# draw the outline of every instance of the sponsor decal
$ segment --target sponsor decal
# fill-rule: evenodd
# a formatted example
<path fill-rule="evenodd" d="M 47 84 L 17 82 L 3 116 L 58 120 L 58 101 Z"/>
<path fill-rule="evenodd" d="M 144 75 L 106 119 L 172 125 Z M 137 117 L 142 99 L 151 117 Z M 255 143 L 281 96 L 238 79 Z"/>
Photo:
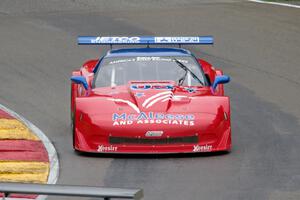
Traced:
<path fill-rule="evenodd" d="M 212 151 L 212 145 L 206 145 L 208 144 L 204 145 L 194 145 L 193 150 L 193 152 L 208 152 Z"/>
<path fill-rule="evenodd" d="M 92 39 L 91 42 L 92 43 L 101 43 L 99 44 L 104 43 L 139 43 L 140 39 L 140 37 L 97 37 L 96 39 Z"/>
<path fill-rule="evenodd" d="M 163 135 L 163 131 L 147 131 L 145 135 L 147 137 L 161 137 Z"/>
<path fill-rule="evenodd" d="M 146 95 L 143 93 L 135 93 L 135 95 L 137 98 L 144 97 Z"/>
<path fill-rule="evenodd" d="M 171 113 L 173 114 L 168 114 L 152 112 L 141 112 L 137 114 L 117 113 L 113 113 L 112 116 L 113 126 L 135 125 L 144 124 L 160 124 L 171 125 L 194 126 L 195 122 L 194 124 L 195 116 L 192 114 L 177 114 Z"/>
<path fill-rule="evenodd" d="M 155 37 L 155 42 L 160 43 L 172 43 L 176 42 L 177 43 L 190 43 L 199 42 L 199 37 Z"/>
<path fill-rule="evenodd" d="M 154 61 L 167 62 L 174 62 L 174 59 L 170 58 L 160 57 L 146 56 L 148 57 L 140 57 L 128 58 L 124 59 L 114 60 L 108 63 L 110 64 L 110 65 L 122 63 L 131 62 L 150 62 Z M 190 62 L 187 60 L 179 59 L 177 60 L 183 63 L 187 64 Z"/>
<path fill-rule="evenodd" d="M 108 63 L 111 65 L 122 63 L 131 62 L 135 61 L 135 59 L 133 58 L 127 58 L 129 59 L 125 59 L 115 60 Z"/>
<path fill-rule="evenodd" d="M 159 90 L 163 89 L 167 90 L 171 90 L 175 87 L 171 85 L 157 84 L 133 84 L 129 87 L 133 90 L 145 90 L 152 89 Z"/>
<path fill-rule="evenodd" d="M 103 145 L 99 145 L 97 151 L 100 152 L 116 152 L 118 148 L 118 147 L 112 145 L 108 146 Z"/>

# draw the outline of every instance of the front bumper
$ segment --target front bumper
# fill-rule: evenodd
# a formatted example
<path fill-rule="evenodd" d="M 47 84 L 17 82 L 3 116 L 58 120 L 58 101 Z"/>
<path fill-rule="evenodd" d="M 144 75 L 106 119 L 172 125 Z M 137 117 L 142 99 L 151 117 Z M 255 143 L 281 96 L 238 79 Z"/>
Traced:
<path fill-rule="evenodd" d="M 183 153 L 190 153 L 209 152 L 226 151 L 230 151 L 231 147 L 231 129 L 229 126 L 220 136 L 220 134 L 213 140 L 201 139 L 201 135 L 196 143 L 181 143 L 171 144 L 173 143 L 165 144 L 116 144 L 112 144 L 108 142 L 106 143 L 91 141 L 86 140 L 83 134 L 78 131 L 80 130 L 75 130 L 74 143 L 74 149 L 81 152 L 100 153 L 104 153 L 137 154 L 160 154 Z"/>

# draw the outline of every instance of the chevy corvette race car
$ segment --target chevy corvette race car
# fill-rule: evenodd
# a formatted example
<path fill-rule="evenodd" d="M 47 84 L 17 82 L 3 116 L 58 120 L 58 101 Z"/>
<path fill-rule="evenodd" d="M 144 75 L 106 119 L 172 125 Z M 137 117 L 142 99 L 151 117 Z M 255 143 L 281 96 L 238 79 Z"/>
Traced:
<path fill-rule="evenodd" d="M 78 45 L 144 45 L 144 47 L 135 47 L 109 50 L 103 57 L 85 62 L 81 68 L 73 72 L 71 79 L 71 112 L 73 135 L 73 146 L 76 151 L 83 152 L 108 153 L 186 153 L 199 152 L 230 151 L 231 145 L 230 102 L 228 97 L 224 95 L 223 84 L 229 82 L 230 78 L 224 75 L 221 70 L 215 68 L 205 60 L 197 58 L 188 50 L 181 48 L 171 48 L 166 45 L 204 45 L 213 44 L 212 36 L 178 37 L 105 37 L 82 36 L 78 38 Z M 150 45 L 162 45 L 158 47 L 150 47 Z"/>

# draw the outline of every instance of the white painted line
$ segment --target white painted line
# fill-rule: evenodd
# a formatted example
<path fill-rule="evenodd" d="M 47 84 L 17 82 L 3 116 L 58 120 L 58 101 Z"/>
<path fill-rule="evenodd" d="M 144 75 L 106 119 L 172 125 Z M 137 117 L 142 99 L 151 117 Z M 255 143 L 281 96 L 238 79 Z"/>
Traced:
<path fill-rule="evenodd" d="M 133 103 L 132 102 L 127 100 L 121 99 L 108 98 L 106 99 L 112 101 L 116 102 L 120 102 L 125 103 L 135 110 L 137 113 L 140 113 L 140 111 L 138 107 Z"/>
<path fill-rule="evenodd" d="M 296 8 L 300 8 L 300 5 L 296 5 L 284 3 L 274 2 L 270 2 L 259 0 L 249 0 L 247 1 L 253 2 L 265 4 L 269 4 L 282 6 Z"/>
<path fill-rule="evenodd" d="M 47 184 L 55 184 L 57 181 L 59 174 L 59 163 L 57 153 L 53 145 L 45 134 L 37 127 L 29 121 L 20 115 L 4 106 L 0 103 L 0 110 L 3 110 L 10 114 L 10 115 L 23 122 L 32 132 L 38 136 L 43 143 L 48 153 L 50 165 L 50 170 L 49 172 Z M 40 195 L 35 199 L 39 200 L 43 200 L 46 199 L 47 195 Z M 11 198 L 5 198 L 8 200 Z"/>

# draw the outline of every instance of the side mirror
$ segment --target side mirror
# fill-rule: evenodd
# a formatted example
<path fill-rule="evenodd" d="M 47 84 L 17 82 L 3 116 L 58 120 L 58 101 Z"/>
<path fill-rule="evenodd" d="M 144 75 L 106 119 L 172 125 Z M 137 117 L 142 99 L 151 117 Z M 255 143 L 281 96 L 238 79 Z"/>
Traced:
<path fill-rule="evenodd" d="M 216 76 L 214 82 L 212 86 L 213 88 L 213 90 L 215 90 L 219 83 L 220 84 L 224 84 L 229 82 L 230 81 L 230 77 L 226 75 L 222 75 L 220 76 Z"/>
<path fill-rule="evenodd" d="M 87 90 L 88 88 L 88 84 L 85 78 L 86 77 L 80 76 L 72 76 L 71 79 L 71 81 L 77 84 L 82 84 L 85 89 Z"/>

